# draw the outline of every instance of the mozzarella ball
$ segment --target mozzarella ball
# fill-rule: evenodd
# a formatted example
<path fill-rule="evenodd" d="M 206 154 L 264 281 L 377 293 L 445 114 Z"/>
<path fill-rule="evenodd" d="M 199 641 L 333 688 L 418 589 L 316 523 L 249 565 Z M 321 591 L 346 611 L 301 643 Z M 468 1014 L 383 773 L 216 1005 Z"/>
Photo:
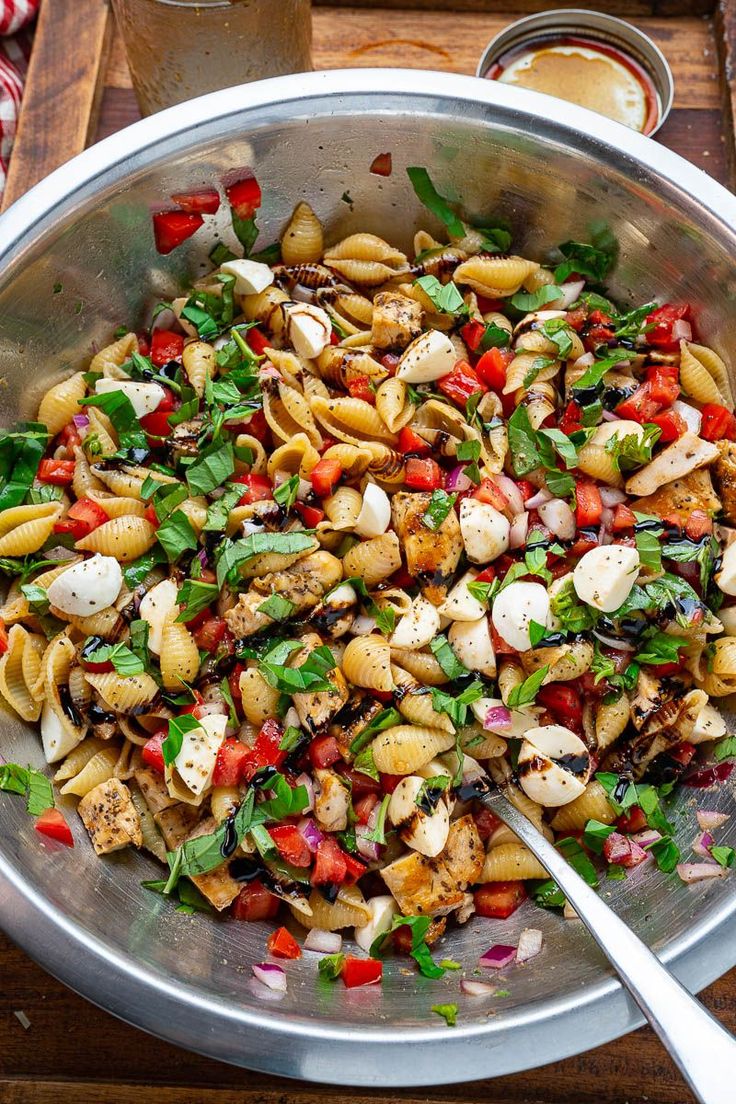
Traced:
<path fill-rule="evenodd" d="M 244 296 L 258 294 L 263 291 L 274 282 L 274 273 L 268 265 L 247 259 L 235 259 L 222 264 L 220 270 L 225 275 L 236 276 L 235 289 L 236 294 Z"/>
<path fill-rule="evenodd" d="M 54 763 L 68 755 L 81 740 L 82 734 L 73 734 L 71 723 L 67 728 L 48 701 L 45 701 L 40 720 L 40 731 L 44 756 L 48 764 Z"/>
<path fill-rule="evenodd" d="M 458 358 L 455 348 L 447 335 L 435 330 L 431 330 L 420 335 L 406 348 L 399 361 L 396 374 L 398 378 L 412 384 L 430 382 L 434 381 L 451 372 Z"/>
<path fill-rule="evenodd" d="M 123 580 L 120 564 L 113 557 L 97 554 L 89 559 L 79 562 L 67 570 L 50 584 L 47 591 L 49 602 L 60 611 L 69 615 L 81 617 L 88 616 L 109 606 L 118 598 Z"/>
<path fill-rule="evenodd" d="M 391 928 L 394 916 L 400 912 L 398 905 L 391 895 L 381 895 L 365 902 L 371 914 L 371 919 L 365 925 L 355 928 L 354 935 L 356 943 L 367 953 L 376 938 Z"/>
<path fill-rule="evenodd" d="M 501 698 L 482 697 L 471 704 L 471 709 L 476 719 L 486 731 L 492 732 L 505 738 L 519 738 L 532 728 L 537 727 L 538 717 L 541 710 L 533 707 L 527 707 L 521 710 L 508 709 Z M 502 709 L 507 710 L 511 718 L 510 726 L 488 722 L 489 710 Z"/>
<path fill-rule="evenodd" d="M 390 523 L 391 513 L 390 501 L 385 491 L 373 483 L 368 483 L 365 488 L 360 512 L 353 529 L 359 536 L 367 539 L 379 536 L 386 532 Z"/>
<path fill-rule="evenodd" d="M 510 523 L 507 518 L 490 504 L 481 502 L 471 498 L 465 498 L 461 504 L 459 514 L 460 527 L 467 557 L 472 562 L 485 564 L 495 559 L 509 548 Z"/>
<path fill-rule="evenodd" d="M 430 814 L 424 811 L 416 802 L 426 780 L 418 776 L 412 775 L 403 778 L 392 794 L 388 809 L 388 816 L 392 824 L 398 828 L 401 840 L 414 850 L 427 857 L 435 857 L 443 850 L 449 834 L 449 812 L 446 804 L 441 798 Z"/>
<path fill-rule="evenodd" d="M 468 583 L 474 582 L 478 573 L 474 571 L 468 571 L 452 588 L 443 602 L 438 608 L 439 614 L 453 621 L 476 621 L 487 613 L 485 604 L 473 596 L 468 589 Z"/>
<path fill-rule="evenodd" d="M 590 755 L 584 742 L 572 731 L 560 725 L 547 725 L 528 730 L 522 742 L 518 762 L 519 779 L 524 792 L 533 800 L 547 807 L 558 807 L 569 803 L 583 793 L 591 772 Z"/>
<path fill-rule="evenodd" d="M 323 308 L 310 304 L 298 302 L 284 305 L 284 313 L 286 317 L 288 338 L 299 356 L 309 359 L 316 358 L 330 343 L 332 328 L 330 317 Z"/>
<path fill-rule="evenodd" d="M 435 606 L 423 597 L 419 595 L 414 601 L 410 610 L 402 616 L 389 641 L 393 646 L 414 649 L 424 648 L 440 632 L 440 616 Z"/>
<path fill-rule="evenodd" d="M 184 733 L 181 748 L 174 761 L 174 765 L 182 781 L 192 793 L 198 796 L 210 785 L 219 749 L 224 741 L 228 718 L 220 714 L 208 714 L 200 719 L 198 727 Z M 167 780 L 171 774 L 171 768 L 167 766 Z"/>
<path fill-rule="evenodd" d="M 609 613 L 618 609 L 628 597 L 636 581 L 639 572 L 640 562 L 638 549 L 620 545 L 597 546 L 584 554 L 573 571 L 573 583 L 578 597 L 584 602 L 603 612 Z"/>
<path fill-rule="evenodd" d="M 532 620 L 546 628 L 550 610 L 549 596 L 544 586 L 538 583 L 523 581 L 511 582 L 493 599 L 492 620 L 495 629 L 507 644 L 519 651 L 526 651 L 532 647 L 528 628 Z"/>

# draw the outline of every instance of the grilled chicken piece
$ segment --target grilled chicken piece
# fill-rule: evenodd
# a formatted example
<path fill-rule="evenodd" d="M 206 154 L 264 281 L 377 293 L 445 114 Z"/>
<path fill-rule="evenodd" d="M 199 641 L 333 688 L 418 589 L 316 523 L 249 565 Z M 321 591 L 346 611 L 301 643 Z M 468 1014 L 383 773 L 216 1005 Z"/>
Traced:
<path fill-rule="evenodd" d="M 328 551 L 321 550 L 311 554 L 285 570 L 268 574 L 253 581 L 248 591 L 239 595 L 237 604 L 223 615 L 232 633 L 239 640 L 275 623 L 273 619 L 258 609 L 271 593 L 276 593 L 292 602 L 295 608 L 292 614 L 303 613 L 318 606 L 327 590 L 334 586 L 342 577 L 342 563 Z"/>
<path fill-rule="evenodd" d="M 346 705 L 330 727 L 329 734 L 335 737 L 339 745 L 344 758 L 350 763 L 353 757 L 350 751 L 350 746 L 369 724 L 371 720 L 381 712 L 384 707 L 381 703 L 361 691 L 353 691 Z"/>
<path fill-rule="evenodd" d="M 101 855 L 118 850 L 130 844 L 140 848 L 142 844 L 142 836 L 139 816 L 133 804 L 130 792 L 127 786 L 117 778 L 113 778 L 95 787 L 84 796 L 78 805 L 78 812 L 90 836 L 96 854 Z"/>
<path fill-rule="evenodd" d="M 349 697 L 346 681 L 340 669 L 336 667 L 326 675 L 326 680 L 335 688 L 330 691 L 309 691 L 294 694 L 292 700 L 302 726 L 313 735 L 323 728 L 344 705 Z M 302 637 L 303 649 L 292 657 L 292 666 L 299 667 L 306 662 L 311 652 L 322 645 L 322 639 L 315 633 L 308 633 Z"/>
<path fill-rule="evenodd" d="M 679 479 L 667 484 L 652 494 L 637 500 L 630 505 L 635 511 L 661 517 L 678 517 L 682 528 L 694 510 L 701 510 L 712 516 L 719 512 L 722 504 L 714 489 L 710 471 L 706 469 L 698 469 Z M 733 492 L 734 518 L 736 521 L 736 445 L 734 445 L 734 455 Z M 718 473 L 718 460 L 714 469 Z"/>
<path fill-rule="evenodd" d="M 203 419 L 199 417 L 182 423 L 174 427 L 173 431 L 166 441 L 167 451 L 173 460 L 178 460 L 184 457 L 196 457 L 200 450 L 199 437 L 203 427 Z"/>
<path fill-rule="evenodd" d="M 392 497 L 392 514 L 393 524 L 404 552 L 409 573 L 417 579 L 425 597 L 435 605 L 439 605 L 446 595 L 448 584 L 458 565 L 463 549 L 463 545 L 458 518 L 454 510 L 450 510 L 438 529 L 433 531 L 426 526 L 422 520 L 431 499 L 430 492 L 399 492 Z"/>
<path fill-rule="evenodd" d="M 315 789 L 314 810 L 316 819 L 321 829 L 332 832 L 343 831 L 348 827 L 348 811 L 350 804 L 350 792 L 341 776 L 329 769 L 315 769 L 315 775 L 318 785 Z"/>
<path fill-rule="evenodd" d="M 199 819 L 200 809 L 182 802 L 178 802 L 154 815 L 155 821 L 169 850 L 175 850 L 187 837 Z"/>
<path fill-rule="evenodd" d="M 638 496 L 652 495 L 661 487 L 715 461 L 720 455 L 716 445 L 703 440 L 690 431 L 688 431 L 669 445 L 648 464 L 628 479 L 625 487 L 627 494 Z"/>
<path fill-rule="evenodd" d="M 229 906 L 239 894 L 242 885 L 231 878 L 228 860 L 213 869 L 203 874 L 190 876 L 191 880 L 202 894 L 219 912 Z M 213 816 L 201 821 L 186 838 L 190 840 L 214 833 L 218 826 Z"/>
<path fill-rule="evenodd" d="M 451 824 L 447 842 L 443 851 L 436 858 L 427 858 L 415 852 L 408 853 L 383 869 L 381 875 L 404 915 L 445 915 L 464 903 L 467 886 L 477 881 L 482 871 L 485 855 L 483 845 L 472 817 L 464 816 Z"/>
<path fill-rule="evenodd" d="M 421 334 L 422 308 L 418 302 L 395 291 L 384 291 L 376 294 L 373 301 L 372 330 L 372 344 L 381 349 L 403 349 Z"/>
<path fill-rule="evenodd" d="M 722 499 L 724 519 L 731 524 L 736 524 L 736 443 L 724 440 L 716 443 L 719 453 L 713 469 L 716 483 Z"/>
<path fill-rule="evenodd" d="M 142 768 L 134 772 L 134 777 L 151 812 L 155 815 L 176 804 L 176 800 L 170 796 L 162 775 L 146 768 Z"/>

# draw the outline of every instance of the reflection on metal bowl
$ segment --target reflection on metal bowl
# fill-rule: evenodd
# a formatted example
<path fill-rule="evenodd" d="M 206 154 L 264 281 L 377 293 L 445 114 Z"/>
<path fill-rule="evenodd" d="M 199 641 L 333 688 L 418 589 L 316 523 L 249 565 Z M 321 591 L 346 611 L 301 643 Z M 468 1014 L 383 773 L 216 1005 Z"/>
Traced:
<path fill-rule="evenodd" d="M 519 252 L 541 257 L 554 242 L 587 238 L 591 222 L 606 219 L 621 243 L 613 290 L 631 301 L 657 296 L 689 301 L 716 346 L 728 359 L 736 293 L 736 199 L 694 167 L 649 140 L 572 105 L 554 122 L 545 97 L 496 84 L 447 74 L 384 70 L 362 70 L 293 76 L 222 91 L 151 117 L 91 149 L 36 187 L 0 220 L 0 372 L 8 384 L 0 392 L 1 421 L 32 414 L 48 381 L 81 364 L 121 321 L 141 322 L 155 301 L 172 293 L 189 274 L 205 270 L 211 241 L 200 233 L 165 259 L 154 252 L 149 215 L 175 192 L 188 191 L 241 166 L 252 166 L 264 188 L 262 241 L 272 240 L 300 198 L 313 204 L 334 238 L 361 227 L 407 246 L 416 227 L 436 228 L 407 185 L 406 166 L 425 165 L 442 194 L 454 193 L 473 216 L 509 218 Z M 226 1061 L 317 1081 L 371 1085 L 415 1085 L 475 1079 L 543 1064 L 597 1045 L 635 1026 L 640 1020 L 580 926 L 528 906 L 504 924 L 476 918 L 444 940 L 441 951 L 472 969 L 490 943 L 513 943 L 520 929 L 531 924 L 545 931 L 544 955 L 508 975 L 504 999 L 462 998 L 457 1028 L 446 1028 L 430 1006 L 456 999 L 458 974 L 433 982 L 391 964 L 382 987 L 355 991 L 316 982 L 316 956 L 308 953 L 290 967 L 289 993 L 278 1003 L 262 1005 L 249 989 L 250 964 L 263 958 L 267 925 L 185 917 L 139 887 L 140 879 L 154 877 L 152 862 L 131 853 L 96 859 L 71 808 L 78 845 L 73 851 L 48 853 L 19 801 L 0 800 L 0 923 L 12 937 L 57 976 L 96 1003 L 153 1033 Z M 626 882 L 603 886 L 609 900 L 692 988 L 702 987 L 736 962 L 736 898 L 729 880 L 687 886 L 670 877 L 639 868 Z M 40 743 L 31 727 L 4 716 L 2 750 L 7 759 L 43 766 Z M 384 179 L 368 172 L 377 153 L 393 153 L 393 175 Z M 725 790 L 697 802 L 731 811 L 733 795 Z M 736 817 L 718 842 L 736 844 Z M 683 817 L 683 844 L 694 820 Z"/>

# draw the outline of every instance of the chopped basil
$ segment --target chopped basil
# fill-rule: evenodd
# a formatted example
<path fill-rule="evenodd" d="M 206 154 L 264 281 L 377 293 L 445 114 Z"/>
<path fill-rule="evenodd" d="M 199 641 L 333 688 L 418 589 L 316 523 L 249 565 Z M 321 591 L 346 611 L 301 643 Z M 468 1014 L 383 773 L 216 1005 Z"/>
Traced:
<path fill-rule="evenodd" d="M 163 892 L 168 894 L 174 889 L 179 878 L 183 876 L 195 876 L 209 871 L 221 865 L 225 860 L 224 846 L 227 838 L 229 844 L 231 834 L 237 848 L 250 828 L 254 810 L 255 788 L 250 788 L 235 815 L 219 825 L 216 832 L 185 841 L 175 852 L 167 852 L 170 874 Z"/>
<path fill-rule="evenodd" d="M 578 457 L 578 449 L 571 438 L 558 429 L 541 429 L 537 432 L 537 436 L 549 441 L 555 451 L 563 460 L 568 470 L 577 467 Z M 554 464 L 554 456 L 543 456 L 543 460 L 548 467 Z M 586 434 L 584 443 L 588 440 Z"/>
<path fill-rule="evenodd" d="M 444 635 L 438 635 L 431 641 L 429 646 L 445 675 L 452 681 L 470 673 L 463 663 L 458 659 Z"/>
<path fill-rule="evenodd" d="M 176 600 L 181 610 L 176 620 L 181 623 L 193 620 L 197 615 L 212 604 L 220 594 L 217 585 L 188 578 L 179 589 Z"/>
<path fill-rule="evenodd" d="M 566 837 L 559 841 L 555 845 L 575 871 L 581 876 L 586 883 L 593 888 L 598 887 L 598 875 L 590 859 L 586 854 L 578 840 L 573 837 Z"/>
<path fill-rule="evenodd" d="M 380 732 L 401 722 L 401 715 L 393 706 L 380 711 L 353 740 L 350 746 L 350 753 L 354 755 L 360 751 Z"/>
<path fill-rule="evenodd" d="M 330 981 L 334 981 L 341 975 L 345 961 L 345 953 L 336 953 L 325 956 L 318 961 L 318 971 L 321 978 Z"/>
<path fill-rule="evenodd" d="M 433 709 L 437 712 L 447 714 L 455 726 L 462 726 L 466 722 L 468 705 L 480 699 L 484 693 L 484 685 L 479 681 L 475 681 L 462 692 L 459 696 L 455 697 L 435 687 L 431 687 L 431 693 Z"/>
<path fill-rule="evenodd" d="M 628 434 L 622 438 L 615 436 L 608 439 L 605 444 L 605 450 L 610 454 L 615 468 L 620 472 L 627 473 L 651 461 L 653 447 L 661 437 L 661 430 L 658 426 L 651 424 L 645 424 L 643 428 L 644 432 L 640 437 L 637 433 Z"/>
<path fill-rule="evenodd" d="M 296 608 L 293 602 L 278 593 L 272 593 L 262 604 L 257 607 L 257 612 L 264 614 L 275 621 L 283 621 L 288 619 Z"/>
<path fill-rule="evenodd" d="M 412 937 L 411 954 L 418 966 L 421 974 L 426 977 L 435 979 L 444 975 L 444 969 L 434 962 L 425 938 L 431 923 L 431 918 L 427 916 L 397 916 L 393 920 L 391 928 L 377 936 L 372 943 L 369 952 L 371 957 L 379 958 L 386 942 L 393 933 L 400 927 L 405 926 L 409 927 Z"/>
<path fill-rule="evenodd" d="M 550 285 L 543 285 L 535 291 L 531 292 L 517 291 L 510 299 L 511 306 L 525 313 L 536 311 L 545 305 L 562 297 L 563 293 L 560 287 L 550 283 Z"/>
<path fill-rule="evenodd" d="M 549 671 L 549 664 L 545 664 L 522 682 L 519 686 L 514 687 L 509 694 L 507 704 L 510 708 L 517 709 L 533 703 Z"/>
<path fill-rule="evenodd" d="M 544 321 L 541 326 L 541 331 L 557 348 L 557 354 L 559 359 L 567 359 L 572 349 L 573 343 L 569 324 L 565 318 L 555 318 Z"/>
<path fill-rule="evenodd" d="M 64 491 L 63 487 L 50 484 L 42 484 L 30 487 L 27 498 L 28 503 L 33 505 L 42 504 L 54 501 L 61 501 L 64 495 Z"/>
<path fill-rule="evenodd" d="M 296 500 L 300 482 L 300 475 L 297 473 L 274 489 L 273 496 L 274 500 L 285 509 L 287 510 L 293 505 Z"/>
<path fill-rule="evenodd" d="M 475 352 L 480 353 L 487 351 L 491 348 L 504 348 L 510 344 L 511 337 L 511 333 L 504 328 L 499 326 L 495 323 L 485 323 L 485 333 L 476 347 Z"/>
<path fill-rule="evenodd" d="M 456 1026 L 457 1021 L 458 1005 L 454 1003 L 447 1003 L 443 1004 L 438 1004 L 431 1006 L 431 1011 L 445 1019 L 448 1026 Z"/>
<path fill-rule="evenodd" d="M 725 868 L 734 866 L 736 859 L 736 853 L 732 847 L 713 845 L 709 850 L 712 857 L 718 864 Z"/>
<path fill-rule="evenodd" d="M 662 554 L 665 558 L 678 562 L 697 562 L 700 566 L 700 580 L 703 591 L 707 588 L 719 550 L 719 545 L 715 538 L 711 537 L 701 544 L 685 540 L 671 542 L 662 546 Z"/>
<path fill-rule="evenodd" d="M 161 548 L 155 547 L 138 559 L 128 564 L 123 564 L 123 576 L 126 584 L 132 591 L 143 583 L 146 578 L 156 566 L 166 561 L 166 557 Z"/>
<path fill-rule="evenodd" d="M 451 281 L 444 285 L 434 275 L 427 275 L 419 278 L 414 281 L 426 294 L 440 313 L 459 314 L 468 314 L 468 308 L 458 287 Z"/>
<path fill-rule="evenodd" d="M 335 692 L 335 687 L 325 676 L 336 667 L 337 663 L 329 647 L 323 645 L 311 651 L 303 664 L 298 667 L 290 667 L 285 665 L 282 660 L 272 658 L 274 653 L 281 645 L 277 645 L 275 649 L 268 653 L 258 662 L 261 672 L 268 683 L 283 693 L 290 694 L 308 692 Z M 291 650 L 301 649 L 303 645 L 300 641 L 292 641 L 288 644 L 297 646 Z"/>
<path fill-rule="evenodd" d="M 127 677 L 139 675 L 145 672 L 145 663 L 126 645 L 122 643 L 103 644 L 93 652 L 86 655 L 84 659 L 94 664 L 111 662 L 116 672 L 122 676 Z"/>
<path fill-rule="evenodd" d="M 300 728 L 293 726 L 288 726 L 285 730 L 279 745 L 279 751 L 287 752 L 291 752 L 301 743 L 304 738 L 304 734 Z"/>
<path fill-rule="evenodd" d="M 33 554 L 22 559 L 18 558 L 10 558 L 6 557 L 0 558 L 0 572 L 11 577 L 19 577 L 22 581 L 35 571 L 39 570 L 44 567 L 55 567 L 59 566 L 59 561 L 45 559 L 43 558 L 39 559 Z"/>
<path fill-rule="evenodd" d="M 228 522 L 230 513 L 239 502 L 244 493 L 243 485 L 227 486 L 224 493 L 215 501 L 208 506 L 206 520 L 203 528 L 205 532 L 221 532 L 225 530 Z"/>
<path fill-rule="evenodd" d="M 188 915 L 198 912 L 213 914 L 215 910 L 208 900 L 204 897 L 193 883 L 188 880 L 181 880 L 176 887 L 176 896 L 166 893 L 167 880 L 153 880 L 151 881 L 144 881 L 140 883 L 143 888 L 158 894 L 171 897 L 172 902 L 179 900 L 175 911 Z"/>
<path fill-rule="evenodd" d="M 209 446 L 200 454 L 200 458 L 187 469 L 186 477 L 191 495 L 204 495 L 214 490 L 227 480 L 233 473 L 235 468 L 232 442 L 224 441 Z"/>
<path fill-rule="evenodd" d="M 185 714 L 169 719 L 168 733 L 162 744 L 162 752 L 165 765 L 172 765 L 182 748 L 184 735 L 200 727 L 200 722 L 191 714 Z"/>
<path fill-rule="evenodd" d="M 593 244 L 571 241 L 567 241 L 559 245 L 558 249 L 566 259 L 555 270 L 555 279 L 559 282 L 564 282 L 574 273 L 593 280 L 599 284 L 603 282 L 615 263 L 617 248 L 617 244 L 610 231 L 606 229 L 593 235 L 599 244 Z"/>
<path fill-rule="evenodd" d="M 636 661 L 642 664 L 658 665 L 679 662 L 679 650 L 687 646 L 687 640 L 663 632 L 655 628 L 648 630 L 643 634 L 640 644 L 641 649 L 635 656 Z"/>
<path fill-rule="evenodd" d="M 49 434 L 46 426 L 40 423 L 20 422 L 11 429 L 0 432 L 0 510 L 5 510 L 22 504 L 32 485 L 49 439 Z"/>
<path fill-rule="evenodd" d="M 584 827 L 583 840 L 584 844 L 591 850 L 598 854 L 602 854 L 604 842 L 617 829 L 614 824 L 606 824 L 594 819 L 589 819 Z"/>
<path fill-rule="evenodd" d="M 615 311 L 609 312 L 612 316 L 615 328 L 614 333 L 616 338 L 632 341 L 645 332 L 652 327 L 645 325 L 647 317 L 657 308 L 657 302 L 650 302 L 622 314 Z"/>
<path fill-rule="evenodd" d="M 219 587 L 223 587 L 226 581 L 235 581 L 238 567 L 258 555 L 270 552 L 288 555 L 304 552 L 314 546 L 314 537 L 302 532 L 291 533 L 256 533 L 236 542 L 226 540 L 219 547 L 216 555 L 217 565 L 217 582 Z"/>
<path fill-rule="evenodd" d="M 437 531 L 441 526 L 452 509 L 457 497 L 456 493 L 449 495 L 443 490 L 434 490 L 426 510 L 422 516 L 422 522 L 430 530 Z"/>
<path fill-rule="evenodd" d="M 394 631 L 396 620 L 396 611 L 392 606 L 387 605 L 382 608 L 378 609 L 374 615 L 375 616 L 376 626 L 383 635 L 388 636 Z"/>
<path fill-rule="evenodd" d="M 518 405 L 508 421 L 508 429 L 509 451 L 514 472 L 516 476 L 523 476 L 543 465 L 537 445 L 537 435 L 531 424 L 526 407 Z"/>
<path fill-rule="evenodd" d="M 465 226 L 446 200 L 437 192 L 426 169 L 422 167 L 408 167 L 407 172 L 418 200 L 444 223 L 452 237 L 461 238 L 465 235 Z"/>
<path fill-rule="evenodd" d="M 681 858 L 680 850 L 672 838 L 668 836 L 664 837 L 653 842 L 645 847 L 645 850 L 651 852 L 655 859 L 658 867 L 662 872 L 669 873 L 674 871 Z"/>
<path fill-rule="evenodd" d="M 25 797 L 27 812 L 33 816 L 38 816 L 47 809 L 54 807 L 54 797 L 52 785 L 45 775 L 31 767 L 25 768 L 13 763 L 5 763 L 0 765 L 0 790 L 12 793 Z"/>
<path fill-rule="evenodd" d="M 379 773 L 376 767 L 373 756 L 372 748 L 370 746 L 363 749 L 356 757 L 353 763 L 353 769 L 370 777 L 379 782 Z"/>
<path fill-rule="evenodd" d="M 512 236 L 509 230 L 504 227 L 499 226 L 493 227 L 480 227 L 472 226 L 474 230 L 483 236 L 482 249 L 486 252 L 508 252 L 512 241 Z"/>
<path fill-rule="evenodd" d="M 556 359 L 542 355 L 538 355 L 533 361 L 530 367 L 524 377 L 522 383 L 523 387 L 529 388 L 542 370 L 556 363 Z"/>
<path fill-rule="evenodd" d="M 532 649 L 536 647 L 542 641 L 547 634 L 547 630 L 545 626 L 531 619 L 529 623 L 529 636 Z"/>
<path fill-rule="evenodd" d="M 303 784 L 292 788 L 283 775 L 276 773 L 268 778 L 266 787 L 274 796 L 256 806 L 254 820 L 267 820 L 280 821 L 288 817 L 300 815 L 309 803 L 308 791 Z"/>
<path fill-rule="evenodd" d="M 652 529 L 639 529 L 635 527 L 634 533 L 635 541 L 641 564 L 656 573 L 662 571 L 662 553 L 659 538 L 659 534 L 662 530 L 657 531 Z M 637 522 L 645 521 L 646 515 L 634 512 Z"/>
<path fill-rule="evenodd" d="M 552 614 L 559 619 L 562 629 L 575 635 L 592 629 L 596 622 L 598 614 L 592 607 L 580 602 L 575 591 L 572 578 L 567 578 L 563 583 L 557 593 L 550 598 L 550 606 Z"/>
<path fill-rule="evenodd" d="M 621 881 L 626 880 L 627 876 L 625 868 L 618 864 L 610 864 L 607 866 L 606 875 L 607 879 Z"/>
<path fill-rule="evenodd" d="M 186 487 L 180 483 L 174 484 L 159 484 L 152 497 L 153 504 L 157 519 L 161 523 L 165 521 L 188 496 Z"/>
<path fill-rule="evenodd" d="M 736 756 L 736 736 L 729 736 L 715 744 L 713 750 L 714 756 L 717 762 L 721 762 L 725 760 Z"/>
<path fill-rule="evenodd" d="M 607 356 L 594 362 L 576 382 L 572 385 L 573 397 L 579 392 L 598 387 L 605 375 L 621 361 L 630 359 L 632 355 L 631 351 L 625 349 L 609 351 Z"/>
<path fill-rule="evenodd" d="M 390 794 L 386 794 L 382 800 L 377 816 L 375 825 L 373 829 L 365 834 L 364 839 L 382 846 L 386 844 L 385 827 L 386 819 L 391 798 Z"/>
<path fill-rule="evenodd" d="M 186 514 L 180 510 L 175 510 L 159 527 L 156 532 L 157 539 L 163 548 L 170 562 L 175 562 L 187 550 L 196 550 L 198 546 L 197 535 Z"/>
<path fill-rule="evenodd" d="M 498 591 L 500 584 L 498 579 L 494 579 L 493 581 L 487 582 L 474 581 L 467 584 L 467 588 L 472 597 L 483 603 L 488 604 Z"/>

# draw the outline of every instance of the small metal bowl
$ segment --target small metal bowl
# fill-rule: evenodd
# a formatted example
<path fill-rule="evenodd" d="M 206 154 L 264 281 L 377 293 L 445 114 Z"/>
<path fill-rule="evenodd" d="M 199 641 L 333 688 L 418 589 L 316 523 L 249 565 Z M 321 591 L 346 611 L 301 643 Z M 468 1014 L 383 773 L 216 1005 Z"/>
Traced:
<path fill-rule="evenodd" d="M 618 49 L 640 65 L 652 81 L 658 98 L 659 114 L 656 124 L 646 134 L 651 137 L 661 126 L 671 111 L 674 94 L 674 79 L 668 62 L 660 49 L 649 36 L 628 22 L 603 12 L 577 9 L 560 9 L 537 13 L 517 20 L 494 37 L 482 53 L 475 75 L 484 79 L 494 63 L 511 50 L 545 39 L 572 37 L 595 40 Z"/>

